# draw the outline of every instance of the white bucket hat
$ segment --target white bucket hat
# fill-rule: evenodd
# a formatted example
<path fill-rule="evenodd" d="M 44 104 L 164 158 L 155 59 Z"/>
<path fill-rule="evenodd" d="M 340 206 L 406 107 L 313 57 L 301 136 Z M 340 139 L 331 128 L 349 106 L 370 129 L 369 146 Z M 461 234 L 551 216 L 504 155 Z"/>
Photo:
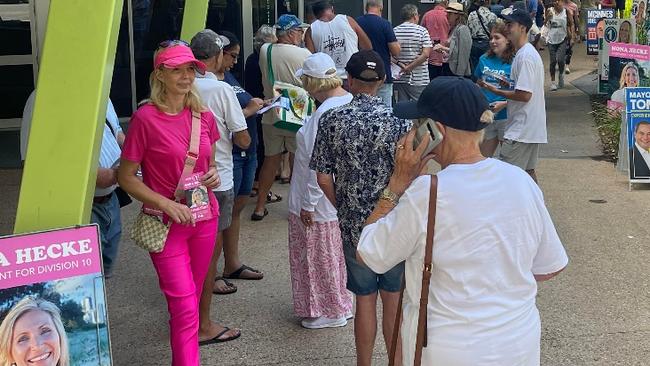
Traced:
<path fill-rule="evenodd" d="M 304 61 L 302 67 L 296 71 L 295 75 L 298 79 L 303 75 L 305 75 L 321 79 L 328 79 L 337 76 L 336 65 L 330 56 L 324 53 L 319 52 L 311 55 Z"/>

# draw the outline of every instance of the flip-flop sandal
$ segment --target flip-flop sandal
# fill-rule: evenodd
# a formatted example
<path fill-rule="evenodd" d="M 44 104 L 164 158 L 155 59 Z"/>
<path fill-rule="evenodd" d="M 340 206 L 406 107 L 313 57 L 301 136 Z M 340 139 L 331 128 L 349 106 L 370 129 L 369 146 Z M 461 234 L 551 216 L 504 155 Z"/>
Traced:
<path fill-rule="evenodd" d="M 233 272 L 227 275 L 224 272 L 223 278 L 231 279 L 248 280 L 260 280 L 264 277 L 254 278 L 241 277 L 242 273 L 247 270 L 251 272 L 260 274 L 263 273 L 259 271 L 248 266 L 243 264 L 240 268 Z"/>
<path fill-rule="evenodd" d="M 267 203 L 274 203 L 282 201 L 283 197 L 281 195 L 273 193 L 274 192 L 269 192 L 267 195 L 267 200 L 266 198 Z"/>
<path fill-rule="evenodd" d="M 265 207 L 263 214 L 261 215 L 255 212 L 252 213 L 251 218 L 252 221 L 260 221 L 264 219 L 269 213 L 267 209 Z"/>
<path fill-rule="evenodd" d="M 220 295 L 226 295 L 231 294 L 237 292 L 237 288 L 234 284 L 222 277 L 219 276 L 215 278 L 215 282 L 218 281 L 223 281 L 225 285 L 225 286 L 230 289 L 224 291 L 220 291 L 215 289 L 212 290 L 213 294 Z"/>
<path fill-rule="evenodd" d="M 207 340 L 201 341 L 199 341 L 199 346 L 203 346 L 213 344 L 222 343 L 234 340 L 240 337 L 241 335 L 241 331 L 240 331 L 235 335 L 225 338 L 219 338 L 231 330 L 229 327 L 224 327 L 224 330 L 217 335 L 213 338 Z"/>

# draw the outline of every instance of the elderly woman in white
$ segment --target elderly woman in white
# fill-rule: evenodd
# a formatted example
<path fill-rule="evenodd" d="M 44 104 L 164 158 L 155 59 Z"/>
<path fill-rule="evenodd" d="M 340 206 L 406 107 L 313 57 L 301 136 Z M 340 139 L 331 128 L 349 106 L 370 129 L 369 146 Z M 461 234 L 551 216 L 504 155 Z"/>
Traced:
<path fill-rule="evenodd" d="M 331 57 L 324 53 L 315 53 L 308 57 L 296 74 L 309 94 L 322 103 L 315 112 L 298 131 L 296 137 L 297 146 L 289 195 L 289 255 L 291 272 L 294 312 L 297 316 L 302 318 L 302 326 L 309 329 L 315 329 L 345 326 L 351 314 L 352 302 L 351 294 L 346 288 L 347 277 L 341 237 L 336 209 L 326 197 L 317 182 L 316 172 L 309 168 L 321 116 L 330 109 L 349 103 L 353 96 L 342 88 L 343 81 L 337 76 L 335 64 Z"/>
<path fill-rule="evenodd" d="M 413 151 L 414 132 L 409 133 L 398 146 L 396 168 L 387 187 L 392 194 L 384 194 L 369 219 L 360 239 L 357 254 L 373 271 L 381 273 L 406 260 L 402 338 L 404 366 L 413 364 L 427 226 L 431 176 L 416 177 L 422 168 L 422 161 L 433 157 L 443 168 L 437 175 L 437 208 L 433 246 L 433 268 L 429 290 L 426 325 L 428 342 L 422 353 L 422 365 L 487 366 L 508 365 L 535 366 L 540 364 L 540 318 L 536 305 L 537 281 L 547 280 L 558 274 L 569 262 L 544 203 L 542 192 L 523 170 L 498 160 L 482 157 L 479 147 L 483 130 L 489 120 L 488 104 L 478 88 L 470 80 L 454 77 L 440 77 L 431 82 L 417 101 L 396 106 L 396 115 L 403 118 L 430 118 L 444 137 L 431 153 L 423 158 L 428 138 Z"/>

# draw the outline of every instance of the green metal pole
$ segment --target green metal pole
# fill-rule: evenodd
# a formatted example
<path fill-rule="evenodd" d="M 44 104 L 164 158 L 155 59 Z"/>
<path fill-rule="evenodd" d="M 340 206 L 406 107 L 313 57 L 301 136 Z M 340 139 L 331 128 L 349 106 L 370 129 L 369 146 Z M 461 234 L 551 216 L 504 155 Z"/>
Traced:
<path fill-rule="evenodd" d="M 208 10 L 209 0 L 186 0 L 185 3 L 181 34 L 181 39 L 189 42 L 194 35 L 205 28 Z"/>
<path fill-rule="evenodd" d="M 14 231 L 19 233 L 89 223 L 98 159 L 113 68 L 123 0 L 52 0 L 50 5 L 26 160 L 21 187 Z"/>

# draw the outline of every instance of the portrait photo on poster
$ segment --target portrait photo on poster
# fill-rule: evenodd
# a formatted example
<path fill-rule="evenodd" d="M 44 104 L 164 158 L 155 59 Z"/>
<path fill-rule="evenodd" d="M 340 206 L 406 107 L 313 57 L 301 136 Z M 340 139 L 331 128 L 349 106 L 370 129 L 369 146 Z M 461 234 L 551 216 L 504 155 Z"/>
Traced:
<path fill-rule="evenodd" d="M 112 366 L 112 361 L 104 280 L 102 270 L 98 229 L 96 224 L 72 228 L 4 237 L 0 239 L 0 365 L 30 366 L 34 365 L 71 366 Z"/>

